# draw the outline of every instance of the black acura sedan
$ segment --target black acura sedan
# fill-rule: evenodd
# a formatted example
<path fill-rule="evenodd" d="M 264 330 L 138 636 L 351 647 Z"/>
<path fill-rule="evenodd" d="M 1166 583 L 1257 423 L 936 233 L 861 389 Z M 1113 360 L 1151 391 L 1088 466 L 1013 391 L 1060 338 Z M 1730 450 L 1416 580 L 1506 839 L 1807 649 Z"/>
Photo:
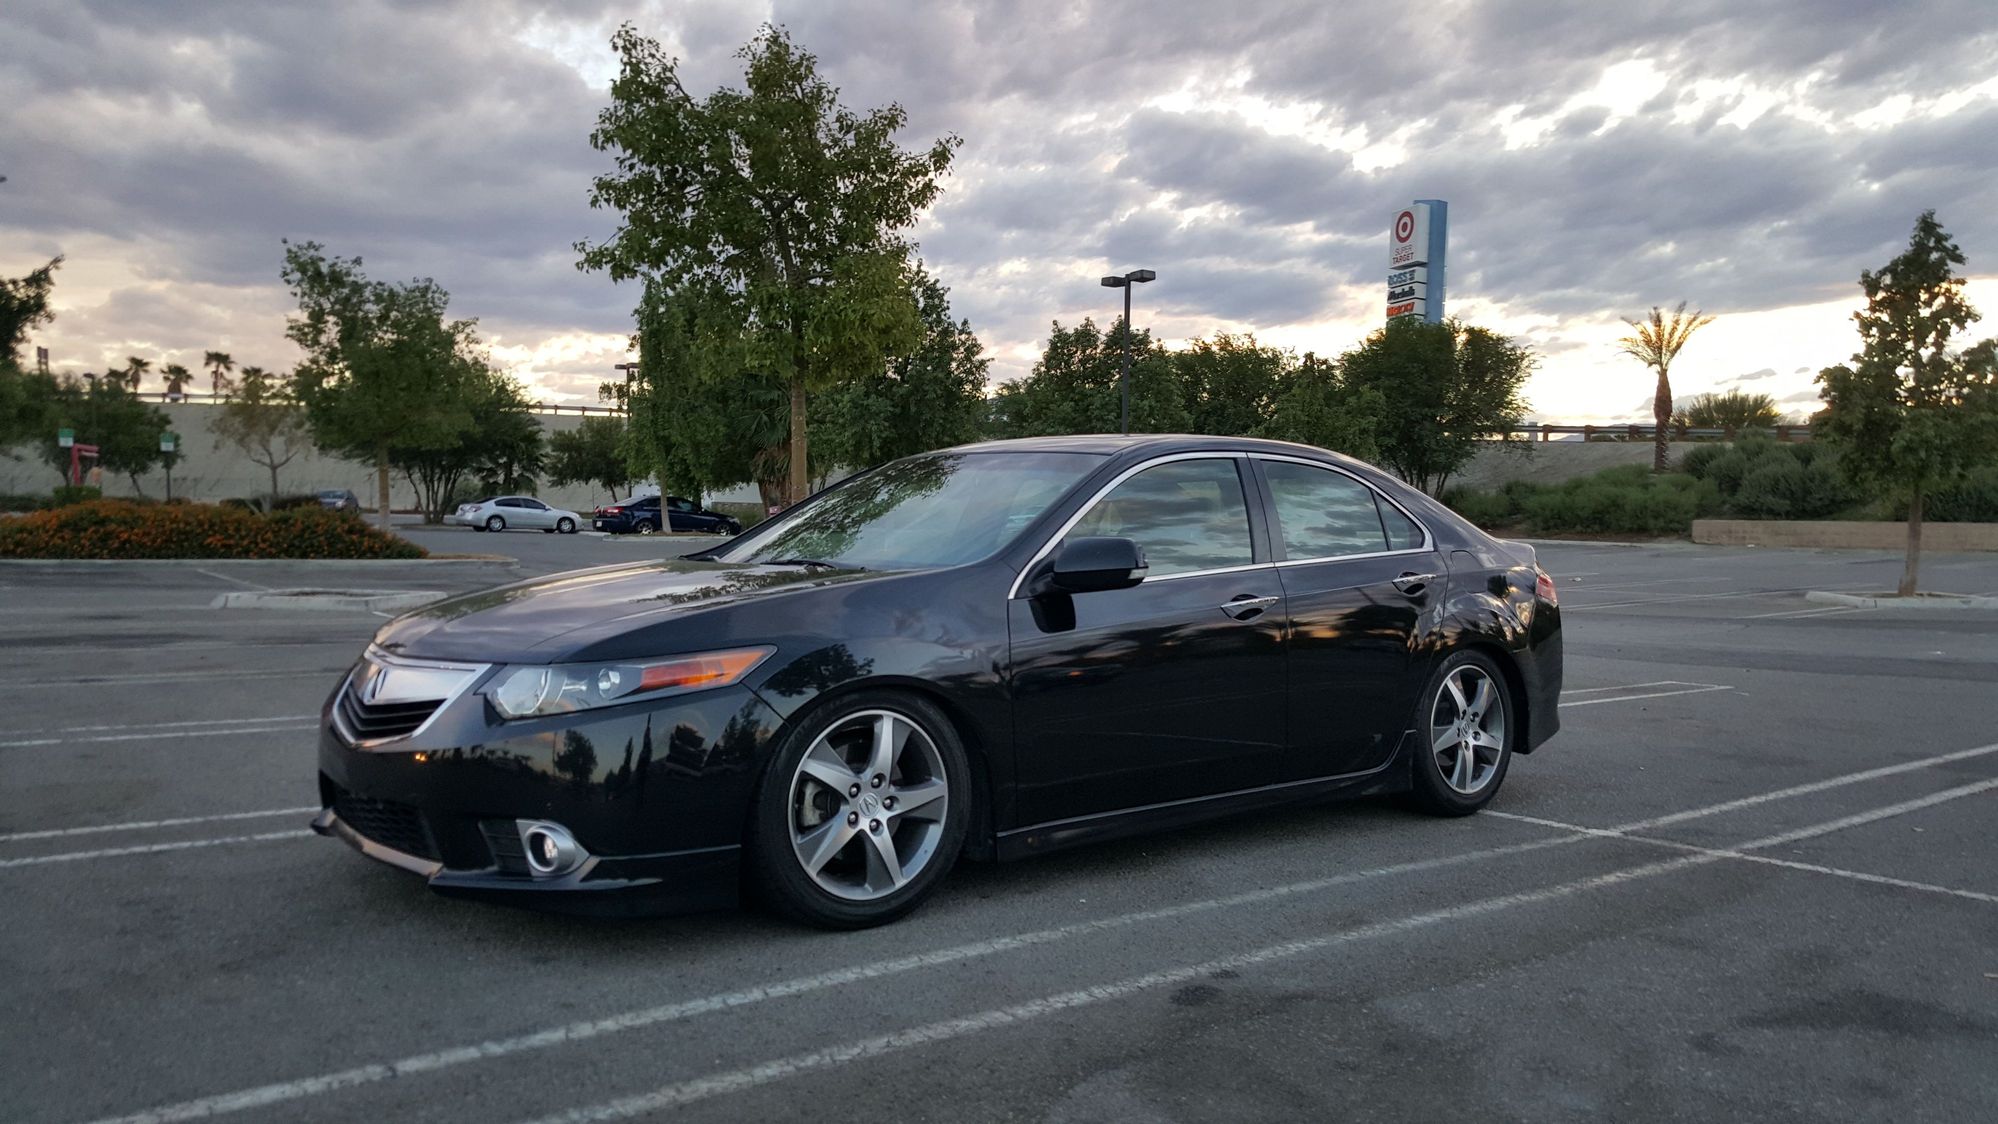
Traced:
<path fill-rule="evenodd" d="M 438 602 L 387 623 L 325 705 L 319 758 L 323 810 L 313 826 L 448 893 L 587 912 L 662 912 L 730 904 L 744 890 L 805 921 L 842 928 L 882 923 L 915 908 L 960 857 L 1003 859 L 1291 802 L 1394 792 L 1433 815 L 1467 815 L 1493 798 L 1515 753 L 1528 753 L 1556 732 L 1563 660 L 1555 587 L 1526 545 L 1491 538 L 1416 490 L 1361 462 L 1298 444 L 1196 436 L 1093 436 L 988 442 L 902 459 L 849 479 L 737 538 L 694 556 L 562 573 Z"/>

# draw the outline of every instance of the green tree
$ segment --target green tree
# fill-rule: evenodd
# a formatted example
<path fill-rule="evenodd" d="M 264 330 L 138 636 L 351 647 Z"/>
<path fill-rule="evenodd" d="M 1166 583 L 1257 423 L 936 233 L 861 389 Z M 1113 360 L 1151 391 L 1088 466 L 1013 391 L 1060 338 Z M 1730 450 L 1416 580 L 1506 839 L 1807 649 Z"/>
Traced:
<path fill-rule="evenodd" d="M 300 307 L 287 321 L 287 335 L 307 353 L 294 376 L 295 391 L 304 406 L 314 439 L 320 447 L 376 466 L 380 526 L 391 528 L 391 472 L 398 460 L 423 451 L 453 447 L 473 422 L 462 384 L 488 370 L 470 320 L 446 321 L 448 294 L 432 280 L 422 279 L 400 284 L 370 281 L 361 271 L 361 259 L 328 257 L 317 242 L 287 244 L 282 275 Z"/>
<path fill-rule="evenodd" d="M 204 354 L 203 365 L 209 369 L 211 376 L 211 393 L 219 399 L 230 389 L 231 384 L 230 373 L 236 366 L 230 353 L 208 349 Z"/>
<path fill-rule="evenodd" d="M 1821 434 L 1840 449 L 1839 468 L 1850 482 L 1908 498 L 1907 546 L 1899 594 L 1911 597 L 1917 589 L 1925 499 L 1937 491 L 1966 481 L 1973 469 L 1998 461 L 1998 339 L 1987 339 L 1964 351 L 1951 349 L 1951 339 L 1980 317 L 1963 296 L 1963 280 L 1954 272 L 1966 259 L 1929 210 L 1918 218 L 1907 249 L 1878 272 L 1862 271 L 1860 281 L 1868 306 L 1855 314 L 1862 345 L 1850 364 L 1824 368 L 1818 377 L 1826 407 Z"/>
<path fill-rule="evenodd" d="M 1189 414 L 1188 429 L 1195 433 L 1235 436 L 1251 435 L 1271 423 L 1278 399 L 1296 365 L 1287 351 L 1258 343 L 1253 336 L 1219 333 L 1212 340 L 1196 339 L 1172 355 Z"/>
<path fill-rule="evenodd" d="M 168 430 L 169 422 L 162 409 L 142 402 L 121 378 L 106 376 L 93 379 L 63 378 L 58 384 L 52 412 L 56 426 L 74 429 L 78 443 L 98 446 L 97 466 L 106 474 L 119 473 L 127 475 L 135 492 L 144 495 L 141 476 L 160 464 L 166 456 L 159 448 L 161 435 Z M 71 450 L 58 446 L 54 433 L 47 433 L 38 443 L 44 461 L 67 482 L 71 461 Z"/>
<path fill-rule="evenodd" d="M 621 67 L 590 140 L 595 148 L 616 155 L 617 170 L 594 180 L 591 204 L 621 212 L 622 226 L 602 244 L 578 243 L 581 268 L 607 270 L 615 281 L 644 276 L 662 284 L 691 322 L 686 358 L 695 376 L 717 380 L 752 372 L 781 380 L 788 396 L 788 502 L 804 499 L 810 482 L 807 395 L 879 367 L 915 344 L 921 333 L 907 275 L 910 245 L 902 234 L 936 198 L 958 140 L 948 136 L 919 151 L 903 151 L 893 138 L 907 120 L 898 104 L 859 114 L 839 104 L 837 91 L 818 74 L 816 59 L 768 25 L 742 50 L 744 89 L 724 88 L 698 101 L 683 88 L 676 61 L 627 24 L 612 37 Z"/>
<path fill-rule="evenodd" d="M 857 469 L 912 454 L 971 441 L 979 436 L 986 414 L 985 386 L 990 362 L 967 321 L 952 321 L 947 288 L 919 267 L 914 271 L 915 297 L 923 330 L 921 341 L 905 355 L 895 358 L 878 370 L 853 374 L 825 392 L 813 418 L 812 451 L 822 464 Z"/>
<path fill-rule="evenodd" d="M 141 390 L 141 384 L 145 375 L 152 367 L 152 361 L 138 356 L 129 356 L 125 367 L 120 370 L 107 373 L 106 377 L 123 384 L 126 389 L 135 394 Z"/>
<path fill-rule="evenodd" d="M 1344 387 L 1354 392 L 1373 391 L 1382 409 L 1375 430 L 1380 462 L 1408 482 L 1433 494 L 1441 493 L 1451 475 L 1469 459 L 1483 442 L 1519 424 L 1527 407 L 1521 390 L 1537 362 L 1529 349 L 1486 329 L 1452 320 L 1438 325 L 1403 316 L 1375 331 L 1359 348 L 1345 354 L 1338 363 Z"/>
<path fill-rule="evenodd" d="M 788 391 L 783 381 L 767 374 L 738 368 L 704 369 L 692 359 L 700 323 L 684 300 L 668 295 L 662 285 L 649 282 L 638 313 L 640 372 L 630 386 L 627 455 L 636 474 L 653 476 L 664 490 L 698 499 L 712 490 L 748 480 L 756 482 L 765 504 L 781 504 L 787 488 L 789 450 Z"/>
<path fill-rule="evenodd" d="M 1042 357 L 1027 377 L 1000 385 L 993 407 L 997 435 L 1013 437 L 1117 432 L 1121 414 L 1120 383 L 1126 327 L 1120 317 L 1106 334 L 1088 317 L 1072 329 L 1055 322 Z M 1184 432 L 1190 423 L 1179 373 L 1171 354 L 1153 342 L 1148 329 L 1132 336 L 1131 400 L 1134 433 Z"/>
<path fill-rule="evenodd" d="M 273 510 L 280 496 L 279 472 L 311 445 L 306 417 L 287 378 L 271 375 L 259 366 L 244 366 L 230 396 L 217 409 L 211 423 L 218 449 L 229 443 L 268 472 L 270 480 L 269 501 Z"/>
<path fill-rule="evenodd" d="M 1626 320 L 1635 332 L 1617 341 L 1621 350 L 1657 373 L 1654 400 L 1654 474 L 1667 472 L 1669 451 L 1668 444 L 1673 401 L 1669 382 L 1669 368 L 1695 331 L 1714 320 L 1697 310 L 1690 314 L 1686 314 L 1686 302 L 1682 301 L 1669 316 L 1655 305 L 1645 321 Z"/>
<path fill-rule="evenodd" d="M 50 305 L 55 273 L 64 260 L 59 256 L 20 278 L 0 278 L 0 451 L 16 444 L 53 435 L 52 411 L 59 393 L 55 378 L 28 369 L 22 355 L 29 333 L 37 326 L 51 322 L 55 316 Z"/>
<path fill-rule="evenodd" d="M 1387 411 L 1381 392 L 1373 387 L 1349 387 L 1335 364 L 1308 352 L 1281 383 L 1269 420 L 1252 432 L 1254 436 L 1304 443 L 1339 452 L 1372 462 L 1381 456 L 1377 438 Z"/>
<path fill-rule="evenodd" d="M 1746 392 L 1737 389 L 1721 393 L 1704 393 L 1697 396 L 1675 414 L 1672 425 L 1675 429 L 1696 428 L 1714 428 L 1742 430 L 1771 428 L 1783 424 L 1783 415 L 1772 397 L 1766 394 Z"/>
<path fill-rule="evenodd" d="M 458 498 L 461 485 L 474 480 L 483 491 L 532 494 L 546 457 L 538 419 L 531 414 L 524 390 L 516 380 L 481 361 L 467 360 L 450 386 L 469 422 L 448 442 L 409 447 L 391 453 L 391 461 L 417 492 L 425 523 L 438 523 Z"/>
<path fill-rule="evenodd" d="M 547 475 L 555 485 L 590 484 L 604 486 L 612 502 L 617 502 L 621 488 L 629 495 L 633 474 L 626 447 L 627 427 L 623 418 L 614 417 L 585 417 L 575 430 L 552 433 L 548 439 Z"/>

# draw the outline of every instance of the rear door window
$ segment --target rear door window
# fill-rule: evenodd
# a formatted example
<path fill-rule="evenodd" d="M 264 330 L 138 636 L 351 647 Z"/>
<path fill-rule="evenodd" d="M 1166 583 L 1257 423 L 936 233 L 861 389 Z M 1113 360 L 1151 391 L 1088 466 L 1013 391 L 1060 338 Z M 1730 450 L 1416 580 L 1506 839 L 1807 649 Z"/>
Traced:
<path fill-rule="evenodd" d="M 1391 547 L 1374 492 L 1362 482 L 1337 471 L 1288 461 L 1262 461 L 1262 470 L 1276 508 L 1286 560 L 1338 557 L 1386 552 Z"/>

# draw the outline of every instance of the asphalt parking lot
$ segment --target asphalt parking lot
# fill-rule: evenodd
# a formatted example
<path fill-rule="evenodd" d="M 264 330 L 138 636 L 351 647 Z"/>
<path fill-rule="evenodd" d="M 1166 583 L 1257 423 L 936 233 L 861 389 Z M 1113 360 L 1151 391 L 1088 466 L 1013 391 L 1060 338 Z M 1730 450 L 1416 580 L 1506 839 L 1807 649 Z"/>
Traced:
<path fill-rule="evenodd" d="M 535 572 L 703 545 L 470 533 L 432 550 L 504 550 L 520 563 L 0 566 L 0 1120 L 573 1120 L 1332 1120 L 1998 1120 L 1998 615 L 1838 608 L 1806 603 L 1802 591 L 1891 588 L 1899 559 L 1870 553 L 1556 544 L 1540 548 L 1564 598 L 1568 669 L 1561 735 L 1515 766 L 1487 814 L 1441 822 L 1380 802 L 1298 809 L 997 867 L 964 865 L 923 911 L 883 930 L 827 935 L 747 912 L 613 924 L 440 899 L 411 878 L 309 834 L 316 707 L 381 619 L 370 614 L 208 609 L 215 594 L 259 585 L 461 590 Z M 1998 594 L 1998 556 L 1935 555 L 1924 570 L 1927 588 Z"/>

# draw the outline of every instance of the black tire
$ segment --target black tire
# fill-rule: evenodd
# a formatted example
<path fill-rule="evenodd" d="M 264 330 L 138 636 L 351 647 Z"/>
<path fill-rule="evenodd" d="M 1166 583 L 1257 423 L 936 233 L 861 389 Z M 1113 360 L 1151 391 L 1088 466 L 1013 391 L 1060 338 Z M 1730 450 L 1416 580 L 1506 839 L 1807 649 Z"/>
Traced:
<path fill-rule="evenodd" d="M 574 520 L 565 517 L 558 520 L 556 528 L 557 533 L 562 534 L 574 534 L 577 530 L 577 526 Z"/>
<path fill-rule="evenodd" d="M 489 516 L 485 523 L 485 530 L 493 532 L 500 532 L 506 530 L 506 523 L 503 517 L 496 515 Z"/>
<path fill-rule="evenodd" d="M 474 525 L 471 529 L 475 532 L 480 533 L 484 533 L 487 529 L 482 525 Z"/>
<path fill-rule="evenodd" d="M 961 850 L 976 798 L 966 752 L 951 722 L 934 704 L 919 696 L 895 691 L 860 691 L 815 708 L 791 723 L 767 762 L 752 805 L 745 870 L 748 895 L 786 916 L 823 928 L 847 930 L 886 924 L 914 910 L 949 872 Z M 909 826 L 941 822 L 928 858 L 903 886 L 868 900 L 853 900 L 828 890 L 807 870 L 794 849 L 794 816 L 804 810 L 795 786 L 804 757 L 821 735 L 885 712 L 918 728 L 936 752 L 947 790 L 941 821 L 916 821 Z M 856 833 L 853 845 L 864 849 L 870 840 Z M 821 821 L 830 824 L 839 814 L 837 810 Z M 890 826 L 891 842 L 898 829 Z"/>
<path fill-rule="evenodd" d="M 636 525 L 634 529 L 637 534 L 644 535 L 651 535 L 657 533 L 659 528 L 656 523 L 649 521 L 639 521 Z"/>
<path fill-rule="evenodd" d="M 1411 762 L 1410 803 L 1419 811 L 1438 816 L 1462 816 L 1474 813 L 1490 802 L 1503 783 L 1520 732 L 1517 711 L 1507 680 L 1497 664 L 1483 653 L 1464 651 L 1450 654 L 1433 673 L 1420 698 L 1415 719 L 1415 748 Z M 1490 685 L 1490 699 L 1475 718 L 1456 705 L 1456 695 L 1480 680 Z M 1460 732 L 1472 728 L 1489 743 L 1464 744 Z M 1457 772 L 1465 748 L 1473 757 L 1463 773 Z M 1499 725 L 1494 732 L 1490 718 L 1495 707 Z M 1455 679 L 1459 690 L 1451 692 L 1448 685 Z M 1477 694 L 1469 691 L 1466 702 L 1474 702 Z M 1437 720 L 1455 718 L 1438 726 Z"/>

